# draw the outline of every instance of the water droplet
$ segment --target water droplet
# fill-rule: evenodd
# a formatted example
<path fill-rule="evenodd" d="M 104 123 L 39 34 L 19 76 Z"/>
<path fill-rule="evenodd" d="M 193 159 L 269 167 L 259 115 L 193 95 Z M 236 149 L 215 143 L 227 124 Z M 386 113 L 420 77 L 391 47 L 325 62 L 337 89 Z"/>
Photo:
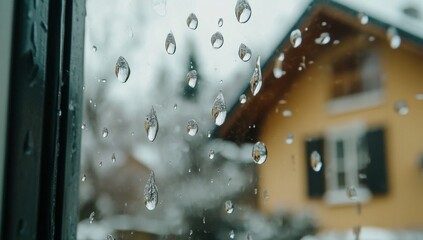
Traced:
<path fill-rule="evenodd" d="M 292 31 L 290 35 L 290 41 L 293 47 L 296 48 L 301 45 L 302 40 L 301 31 L 298 29 L 296 29 Z"/>
<path fill-rule="evenodd" d="M 360 22 L 362 25 L 366 25 L 369 21 L 369 17 L 363 13 L 359 13 L 358 16 L 358 18 Z"/>
<path fill-rule="evenodd" d="M 320 171 L 322 167 L 322 163 L 320 154 L 316 151 L 313 151 L 310 156 L 310 163 L 312 168 L 315 172 L 319 172 Z"/>
<path fill-rule="evenodd" d="M 86 177 L 85 173 L 81 179 L 82 182 L 85 182 L 87 177 Z"/>
<path fill-rule="evenodd" d="M 390 46 L 392 49 L 396 49 L 400 46 L 401 42 L 401 38 L 398 34 L 397 30 L 395 28 L 391 27 L 387 30 L 387 36 Z"/>
<path fill-rule="evenodd" d="M 194 88 L 196 86 L 197 80 L 197 72 L 196 70 L 192 70 L 188 72 L 186 76 L 186 80 L 188 84 L 191 88 Z"/>
<path fill-rule="evenodd" d="M 153 106 L 152 107 L 149 114 L 146 117 L 144 123 L 144 128 L 146 132 L 148 140 L 152 142 L 154 141 L 157 135 L 157 133 L 159 129 L 159 125 L 156 113 Z"/>
<path fill-rule="evenodd" d="M 165 42 L 165 47 L 166 51 L 169 55 L 173 55 L 175 53 L 176 49 L 176 44 L 174 36 L 172 32 L 169 32 L 167 36 Z"/>
<path fill-rule="evenodd" d="M 238 22 L 242 23 L 246 23 L 250 18 L 252 13 L 251 8 L 247 0 L 237 0 L 237 3 L 235 7 L 235 14 L 238 21 Z"/>
<path fill-rule="evenodd" d="M 289 110 L 286 110 L 282 111 L 283 118 L 284 117 L 291 117 L 292 116 L 292 112 Z"/>
<path fill-rule="evenodd" d="M 23 149 L 24 154 L 27 155 L 31 155 L 33 153 L 34 149 L 34 140 L 33 135 L 31 130 L 28 130 L 26 133 L 24 140 Z"/>
<path fill-rule="evenodd" d="M 395 106 L 394 107 L 396 112 L 400 115 L 407 115 L 409 113 L 409 109 L 407 104 L 402 100 L 399 100 L 395 102 Z"/>
<path fill-rule="evenodd" d="M 375 37 L 373 36 L 369 36 L 368 40 L 371 42 L 375 41 Z"/>
<path fill-rule="evenodd" d="M 239 47 L 239 49 L 238 53 L 239 57 L 242 61 L 246 62 L 250 60 L 252 54 L 251 53 L 250 47 L 249 49 L 245 44 L 241 43 Z"/>
<path fill-rule="evenodd" d="M 197 122 L 193 119 L 192 119 L 188 121 L 186 128 L 187 133 L 191 136 L 195 136 L 197 134 L 198 130 L 198 126 Z"/>
<path fill-rule="evenodd" d="M 242 94 L 239 98 L 239 102 L 242 104 L 246 103 L 247 99 L 246 95 L 244 94 Z"/>
<path fill-rule="evenodd" d="M 213 48 L 218 49 L 223 45 L 224 41 L 223 36 L 220 32 L 218 32 L 214 33 L 211 37 L 211 43 Z"/>
<path fill-rule="evenodd" d="M 266 202 L 270 197 L 269 194 L 267 190 L 264 190 L 263 193 L 263 198 Z"/>
<path fill-rule="evenodd" d="M 93 223 L 95 214 L 94 210 L 93 213 L 92 211 L 89 217 L 89 222 L 90 224 Z"/>
<path fill-rule="evenodd" d="M 262 164 L 266 161 L 267 157 L 267 149 L 265 144 L 261 142 L 257 142 L 253 147 L 252 152 L 252 157 L 255 163 L 258 164 Z"/>
<path fill-rule="evenodd" d="M 116 162 L 116 158 L 115 153 L 113 153 L 111 159 L 113 164 L 114 163 Z"/>
<path fill-rule="evenodd" d="M 321 26 L 324 26 L 322 27 L 327 26 L 327 22 L 323 21 L 322 23 L 321 21 Z"/>
<path fill-rule="evenodd" d="M 177 104 L 174 104 L 173 109 L 176 110 L 177 110 L 178 106 Z"/>
<path fill-rule="evenodd" d="M 262 78 L 260 62 L 260 56 L 258 56 L 256 62 L 256 63 L 253 74 L 250 80 L 250 86 L 253 96 L 256 96 L 260 90 L 262 86 Z"/>
<path fill-rule="evenodd" d="M 99 167 L 102 167 L 103 164 L 101 160 L 99 163 Z"/>
<path fill-rule="evenodd" d="M 349 186 L 347 189 L 347 197 L 352 200 L 356 200 L 357 198 L 357 192 L 355 186 Z"/>
<path fill-rule="evenodd" d="M 128 79 L 130 75 L 130 68 L 128 62 L 121 56 L 120 56 L 117 61 L 115 67 L 115 74 L 117 78 L 120 82 L 125 83 Z"/>
<path fill-rule="evenodd" d="M 218 23 L 218 27 L 222 27 L 223 25 L 223 19 L 221 18 L 219 18 Z"/>
<path fill-rule="evenodd" d="M 254 188 L 254 195 L 257 195 L 258 193 L 258 189 L 256 188 Z"/>
<path fill-rule="evenodd" d="M 102 137 L 105 138 L 108 136 L 109 132 L 107 128 L 105 126 L 102 131 Z"/>
<path fill-rule="evenodd" d="M 419 94 L 415 94 L 417 95 L 415 96 L 417 100 L 422 101 L 423 101 L 423 93 L 417 93 Z"/>
<path fill-rule="evenodd" d="M 353 233 L 354 235 L 356 240 L 359 240 L 360 239 L 361 227 L 362 226 L 357 225 L 359 226 L 355 226 L 353 229 Z"/>
<path fill-rule="evenodd" d="M 248 232 L 246 238 L 248 240 L 253 240 L 253 238 L 250 232 Z"/>
<path fill-rule="evenodd" d="M 106 238 L 106 240 L 115 240 L 113 236 L 109 234 L 108 234 Z"/>
<path fill-rule="evenodd" d="M 274 63 L 273 74 L 275 78 L 279 78 L 283 76 L 286 72 L 282 69 L 282 64 L 284 60 L 284 53 L 280 53 L 278 57 L 275 61 Z"/>
<path fill-rule="evenodd" d="M 211 138 L 211 133 L 212 132 L 208 131 L 207 136 L 209 138 Z"/>
<path fill-rule="evenodd" d="M 195 30 L 197 28 L 198 24 L 198 20 L 197 16 L 193 13 L 191 13 L 188 17 L 186 21 L 188 28 L 193 29 L 191 30 Z"/>
<path fill-rule="evenodd" d="M 202 220 L 203 224 L 207 223 L 206 222 L 206 218 L 204 216 Z"/>
<path fill-rule="evenodd" d="M 335 40 L 334 39 L 333 44 L 336 45 L 340 44 L 340 40 Z"/>
<path fill-rule="evenodd" d="M 94 44 L 92 47 L 92 51 L 95 52 L 97 52 L 97 48 Z"/>
<path fill-rule="evenodd" d="M 158 202 L 158 190 L 157 186 L 155 182 L 155 176 L 153 171 L 151 171 L 147 182 L 144 189 L 144 201 L 145 205 L 148 210 L 154 210 Z"/>
<path fill-rule="evenodd" d="M 224 122 L 226 117 L 227 112 L 226 109 L 226 104 L 224 98 L 223 93 L 220 91 L 214 101 L 211 113 L 213 121 L 217 126 L 221 126 Z"/>
<path fill-rule="evenodd" d="M 330 37 L 329 33 L 325 32 L 321 33 L 319 37 L 315 39 L 315 43 L 319 45 L 325 45 L 329 43 L 330 41 Z"/>
<path fill-rule="evenodd" d="M 213 159 L 215 155 L 215 154 L 214 150 L 210 150 L 208 154 L 209 159 Z"/>
<path fill-rule="evenodd" d="M 161 16 L 165 16 L 166 14 L 166 0 L 151 0 L 151 4 L 153 9 L 157 14 Z"/>
<path fill-rule="evenodd" d="M 234 206 L 232 202 L 232 201 L 229 200 L 225 202 L 224 207 L 225 211 L 229 214 L 231 214 L 234 210 Z"/>
<path fill-rule="evenodd" d="M 285 143 L 289 145 L 293 143 L 294 137 L 291 133 L 289 133 L 286 138 L 285 141 Z"/>
<path fill-rule="evenodd" d="M 230 230 L 229 234 L 229 238 L 232 239 L 236 238 L 235 237 L 235 235 L 234 230 Z"/>

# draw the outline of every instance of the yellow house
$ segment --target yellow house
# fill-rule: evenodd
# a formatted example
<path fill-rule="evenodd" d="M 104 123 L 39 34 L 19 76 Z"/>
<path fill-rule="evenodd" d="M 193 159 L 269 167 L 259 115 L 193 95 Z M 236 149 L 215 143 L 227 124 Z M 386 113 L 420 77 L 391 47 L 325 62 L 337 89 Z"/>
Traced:
<path fill-rule="evenodd" d="M 268 199 L 259 198 L 258 206 L 263 212 L 270 213 L 280 209 L 287 209 L 297 211 L 310 210 L 316 218 L 320 230 L 337 229 L 349 229 L 355 226 L 372 226 L 393 229 L 414 229 L 423 227 L 423 141 L 423 40 L 409 33 L 394 28 L 365 15 L 333 3 L 318 3 L 303 15 L 292 30 L 298 29 L 301 34 L 301 44 L 295 48 L 296 36 L 288 35 L 262 69 L 264 85 L 255 97 L 246 89 L 247 102 L 233 107 L 226 122 L 218 131 L 220 137 L 240 143 L 260 141 L 266 143 L 268 154 L 267 162 L 257 166 L 259 189 L 270 194 Z"/>

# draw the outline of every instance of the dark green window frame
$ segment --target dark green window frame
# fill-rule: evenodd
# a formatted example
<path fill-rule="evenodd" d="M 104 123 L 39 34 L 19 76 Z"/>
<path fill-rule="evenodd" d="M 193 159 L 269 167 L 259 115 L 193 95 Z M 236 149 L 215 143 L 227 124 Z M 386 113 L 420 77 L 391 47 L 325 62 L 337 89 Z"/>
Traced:
<path fill-rule="evenodd" d="M 6 128 L 4 150 L 4 170 L 2 201 L 1 232 L 0 239 L 8 240 L 17 239 L 76 239 L 76 228 L 78 220 L 78 189 L 79 177 L 83 79 L 83 60 L 85 5 L 85 0 L 22 0 L 8 1 L 13 9 L 12 25 L 11 32 L 2 32 L 11 35 L 9 78 L 1 76 L 8 86 L 7 115 L 5 124 Z"/>

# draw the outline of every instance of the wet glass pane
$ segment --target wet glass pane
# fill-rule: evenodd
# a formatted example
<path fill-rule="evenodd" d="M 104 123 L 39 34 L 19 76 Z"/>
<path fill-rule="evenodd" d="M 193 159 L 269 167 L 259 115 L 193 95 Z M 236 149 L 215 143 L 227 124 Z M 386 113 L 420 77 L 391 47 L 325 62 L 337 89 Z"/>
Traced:
<path fill-rule="evenodd" d="M 80 195 L 78 239 L 315 239 L 351 239 L 354 235 L 363 239 L 401 239 L 407 236 L 421 238 L 423 193 L 421 187 L 423 143 L 423 81 L 423 33 L 421 27 L 420 3 L 405 5 L 377 1 L 367 2 L 333 1 L 326 3 L 303 1 L 232 1 L 152 0 L 136 1 L 87 0 L 84 102 Z M 381 13 L 381 6 L 391 9 L 389 13 Z"/>

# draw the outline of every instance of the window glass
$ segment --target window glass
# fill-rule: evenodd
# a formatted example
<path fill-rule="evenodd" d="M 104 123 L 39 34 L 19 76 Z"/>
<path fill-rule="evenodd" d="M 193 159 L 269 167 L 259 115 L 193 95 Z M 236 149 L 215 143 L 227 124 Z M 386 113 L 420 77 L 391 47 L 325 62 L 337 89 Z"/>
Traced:
<path fill-rule="evenodd" d="M 392 2 L 390 15 L 402 19 L 395 23 L 379 14 L 378 9 L 388 4 L 378 0 L 379 5 L 365 4 L 357 6 L 340 1 L 314 5 L 307 1 L 233 1 L 153 0 L 135 1 L 87 0 L 85 53 L 84 113 L 82 127 L 82 148 L 78 239 L 306 239 L 314 234 L 323 239 L 333 239 L 333 233 L 338 231 L 340 240 L 354 235 L 378 239 L 388 236 L 423 236 L 417 229 L 422 226 L 419 204 L 423 199 L 421 188 L 422 157 L 423 85 L 421 81 L 423 58 L 423 41 L 415 41 L 423 34 L 402 25 L 422 21 L 419 16 L 423 4 L 403 5 Z"/>

